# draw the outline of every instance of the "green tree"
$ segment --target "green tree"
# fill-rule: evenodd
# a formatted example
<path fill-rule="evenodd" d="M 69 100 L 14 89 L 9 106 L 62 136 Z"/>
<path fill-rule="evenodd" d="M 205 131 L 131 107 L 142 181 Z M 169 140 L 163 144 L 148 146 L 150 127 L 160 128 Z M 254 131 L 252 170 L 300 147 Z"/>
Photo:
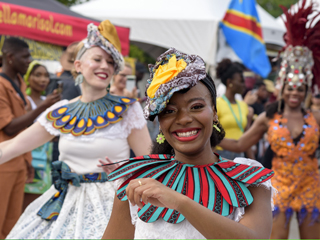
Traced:
<path fill-rule="evenodd" d="M 134 44 L 130 44 L 130 46 L 129 57 L 136 58 L 139 62 L 147 64 L 150 63 L 154 63 L 155 61 L 155 59 L 151 57 L 148 53 L 145 52 L 141 49 L 135 45 Z"/>
<path fill-rule="evenodd" d="M 298 0 L 256 0 L 257 3 L 262 7 L 269 13 L 273 16 L 276 17 L 280 16 L 283 12 L 281 8 L 279 6 L 281 5 L 287 7 L 285 8 L 289 8 L 292 5 L 298 2 Z"/>
<path fill-rule="evenodd" d="M 59 2 L 69 7 L 73 5 L 74 5 L 85 2 L 90 1 L 88 0 L 56 0 Z"/>

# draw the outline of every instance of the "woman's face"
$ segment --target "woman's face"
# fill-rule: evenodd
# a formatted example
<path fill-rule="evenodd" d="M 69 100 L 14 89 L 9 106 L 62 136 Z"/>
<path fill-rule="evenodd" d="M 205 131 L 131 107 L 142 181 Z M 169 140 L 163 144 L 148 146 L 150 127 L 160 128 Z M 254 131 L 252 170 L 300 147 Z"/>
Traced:
<path fill-rule="evenodd" d="M 230 84 L 232 84 L 230 88 L 231 88 L 232 92 L 236 94 L 243 94 L 245 90 L 245 84 L 243 76 L 241 73 L 235 73 L 230 80 L 230 82 L 228 86 L 230 86 Z"/>
<path fill-rule="evenodd" d="M 30 88 L 34 91 L 40 92 L 45 91 L 50 81 L 49 76 L 49 75 L 46 68 L 43 66 L 38 66 L 30 75 L 28 80 Z"/>
<path fill-rule="evenodd" d="M 198 82 L 198 84 L 185 93 L 177 92 L 171 98 L 166 108 L 158 115 L 160 126 L 160 128 L 169 144 L 174 148 L 175 152 L 191 155 L 201 152 L 204 148 L 209 146 L 211 149 L 210 140 L 213 122 L 217 120 L 217 116 L 212 105 L 211 94 L 204 84 Z"/>
<path fill-rule="evenodd" d="M 283 92 L 283 97 L 284 101 L 289 107 L 294 108 L 300 107 L 302 102 L 304 101 L 306 94 L 306 86 L 303 84 L 302 86 L 294 88 L 291 86 L 287 84 L 285 84 Z"/>
<path fill-rule="evenodd" d="M 87 84 L 96 89 L 106 89 L 108 86 L 114 73 L 114 61 L 110 54 L 106 53 L 104 50 L 99 47 L 92 47 L 86 51 L 80 60 L 75 60 L 75 67 L 77 72 L 81 72 L 85 79 L 83 84 Z"/>
<path fill-rule="evenodd" d="M 132 75 L 132 69 L 127 66 L 125 66 L 123 70 L 118 73 L 118 74 L 114 76 L 114 84 L 113 84 L 117 89 L 122 90 L 126 88 L 127 81 L 127 77 L 128 75 Z"/>

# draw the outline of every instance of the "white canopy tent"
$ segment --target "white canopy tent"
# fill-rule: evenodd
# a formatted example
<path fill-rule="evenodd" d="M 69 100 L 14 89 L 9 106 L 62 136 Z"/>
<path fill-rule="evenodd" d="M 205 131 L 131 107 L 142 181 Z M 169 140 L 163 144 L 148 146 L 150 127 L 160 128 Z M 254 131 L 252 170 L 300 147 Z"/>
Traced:
<path fill-rule="evenodd" d="M 148 0 L 91 0 L 91 1 L 78 5 L 72 7 L 71 10 L 86 16 L 101 20 L 108 19 L 114 24 L 123 26 L 130 27 L 130 40 L 149 53 L 151 56 L 156 57 L 166 49 L 170 47 L 174 47 L 179 50 L 191 54 L 198 54 L 210 65 L 215 65 L 218 37 L 219 22 L 223 17 L 228 7 L 230 0 L 169 0 L 160 0 L 162 1 Z M 274 18 L 258 5 L 257 6 L 258 13 L 260 18 L 263 31 L 264 40 L 268 44 L 280 46 L 284 45 L 282 38 L 284 31 L 284 27 L 278 24 Z"/>

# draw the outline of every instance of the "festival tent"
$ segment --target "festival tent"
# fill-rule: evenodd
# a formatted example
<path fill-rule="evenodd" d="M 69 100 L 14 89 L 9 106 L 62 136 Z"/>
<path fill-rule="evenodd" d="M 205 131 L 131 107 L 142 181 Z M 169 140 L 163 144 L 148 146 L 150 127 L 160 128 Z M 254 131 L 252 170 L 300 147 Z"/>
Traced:
<path fill-rule="evenodd" d="M 70 10 L 62 4 L 54 0 L 2 0 L 0 3 L 0 36 L 1 34 L 0 49 L 6 36 L 16 36 L 24 38 L 28 43 L 31 50 L 32 57 L 36 59 L 43 60 L 59 61 L 63 48 L 67 46 L 72 42 L 79 41 L 86 37 L 87 33 L 87 25 L 92 22 L 97 25 L 100 23 L 96 20 L 83 16 Z M 122 55 L 129 55 L 129 28 L 116 26 L 122 46 Z"/>
<path fill-rule="evenodd" d="M 71 10 L 89 17 L 94 17 L 100 20 L 108 18 L 114 23 L 120 25 L 130 27 L 130 38 L 131 42 L 137 45 L 154 57 L 156 57 L 166 49 L 170 47 L 174 47 L 181 51 L 191 54 L 199 54 L 209 65 L 214 65 L 216 61 L 216 55 L 218 42 L 219 22 L 223 17 L 231 0 L 221 1 L 223 0 L 163 0 L 159 1 L 153 0 L 92 0 L 72 7 Z M 279 48 L 284 44 L 282 38 L 285 29 L 277 23 L 275 19 L 257 4 L 258 13 L 260 17 L 264 38 L 268 48 L 275 46 Z"/>

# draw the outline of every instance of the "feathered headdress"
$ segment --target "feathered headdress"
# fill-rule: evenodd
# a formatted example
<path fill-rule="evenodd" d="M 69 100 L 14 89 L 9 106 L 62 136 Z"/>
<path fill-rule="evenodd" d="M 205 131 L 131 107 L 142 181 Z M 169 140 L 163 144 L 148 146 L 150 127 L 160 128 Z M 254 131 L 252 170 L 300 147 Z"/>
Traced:
<path fill-rule="evenodd" d="M 288 31 L 284 35 L 284 39 L 286 46 L 282 49 L 283 53 L 283 59 L 281 63 L 281 67 L 278 79 L 282 85 L 286 82 L 295 88 L 305 84 L 309 87 L 309 91 L 311 91 L 311 86 L 320 82 L 320 21 L 315 23 L 316 18 L 318 17 L 320 13 L 316 9 L 316 3 L 311 0 L 310 6 L 306 6 L 307 0 L 303 0 L 296 10 L 292 6 L 289 10 L 281 5 L 281 7 L 286 18 L 282 18 Z"/>

